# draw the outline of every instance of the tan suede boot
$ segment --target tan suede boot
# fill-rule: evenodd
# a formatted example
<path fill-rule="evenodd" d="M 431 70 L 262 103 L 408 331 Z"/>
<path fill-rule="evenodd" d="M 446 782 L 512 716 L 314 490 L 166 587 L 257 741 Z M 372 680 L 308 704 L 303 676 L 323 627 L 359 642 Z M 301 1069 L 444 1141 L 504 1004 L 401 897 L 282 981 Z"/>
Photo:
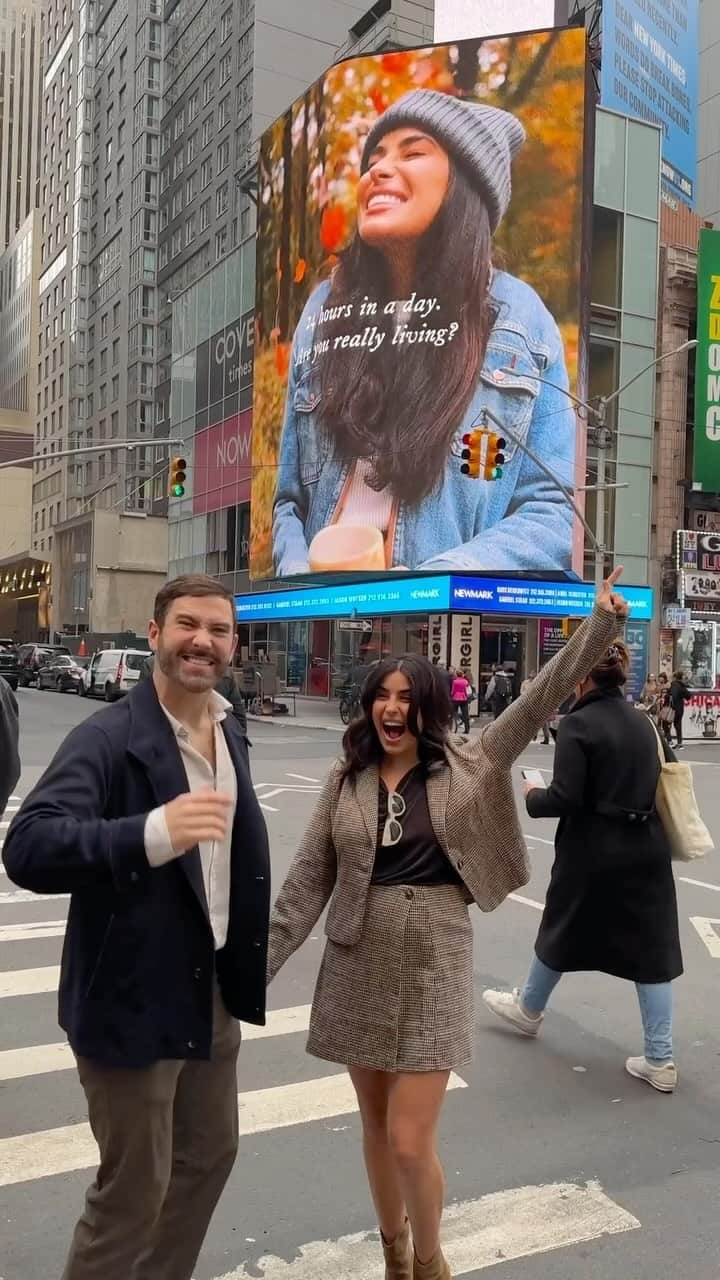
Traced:
<path fill-rule="evenodd" d="M 392 1241 L 387 1242 L 381 1231 L 381 1237 L 386 1265 L 385 1280 L 412 1280 L 412 1265 L 413 1253 L 410 1240 L 409 1223 L 407 1218 L 404 1227 Z"/>
<path fill-rule="evenodd" d="M 439 1247 L 432 1259 L 426 1263 L 421 1263 L 418 1259 L 416 1254 L 414 1254 L 413 1280 L 452 1280 L 450 1269 L 441 1249 Z"/>

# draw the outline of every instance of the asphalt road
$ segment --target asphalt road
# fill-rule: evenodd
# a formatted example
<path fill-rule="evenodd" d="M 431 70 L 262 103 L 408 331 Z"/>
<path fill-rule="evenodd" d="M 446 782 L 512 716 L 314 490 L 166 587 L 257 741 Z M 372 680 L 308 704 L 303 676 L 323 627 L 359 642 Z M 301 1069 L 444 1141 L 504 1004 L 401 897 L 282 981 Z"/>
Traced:
<path fill-rule="evenodd" d="M 678 866 L 678 891 L 687 971 L 676 987 L 676 1054 L 681 1079 L 677 1094 L 666 1098 L 623 1074 L 624 1057 L 641 1049 L 640 1023 L 632 986 L 597 975 L 569 976 L 558 990 L 541 1039 L 531 1043 L 501 1028 L 478 1003 L 476 1063 L 453 1081 L 443 1117 L 442 1144 L 451 1207 L 446 1237 L 455 1275 L 476 1276 L 487 1271 L 500 1280 L 663 1280 L 685 1273 L 702 1280 L 720 1277 L 720 1223 L 716 1206 L 720 1149 L 720 1033 L 716 1016 L 720 953 L 720 854 L 697 866 Z M 357 1113 L 343 1071 L 304 1054 L 304 1027 L 322 947 L 322 924 L 272 985 L 267 1034 L 247 1036 L 240 1062 L 241 1152 L 196 1271 L 197 1280 L 316 1280 L 381 1280 L 377 1243 L 364 1235 L 374 1224 L 361 1166 Z M 84 1100 L 56 1024 L 54 993 L 67 900 L 19 897 L 5 876 L 0 880 L 0 1280 L 49 1280 L 57 1276 L 92 1167 L 93 1147 L 84 1130 Z M 275 884 L 279 886 L 312 809 L 318 785 L 339 746 L 339 734 L 283 724 L 252 724 L 254 779 L 270 830 Z M 520 895 L 489 916 L 474 912 L 476 986 L 521 983 L 529 960 L 552 858 L 553 824 L 526 821 L 534 877 Z M 69 729 L 97 707 L 74 697 L 21 690 L 23 777 L 9 808 L 16 809 Z M 720 746 L 689 746 L 701 808 L 720 847 Z M 553 748 L 530 749 L 523 762 L 550 769 Z"/>

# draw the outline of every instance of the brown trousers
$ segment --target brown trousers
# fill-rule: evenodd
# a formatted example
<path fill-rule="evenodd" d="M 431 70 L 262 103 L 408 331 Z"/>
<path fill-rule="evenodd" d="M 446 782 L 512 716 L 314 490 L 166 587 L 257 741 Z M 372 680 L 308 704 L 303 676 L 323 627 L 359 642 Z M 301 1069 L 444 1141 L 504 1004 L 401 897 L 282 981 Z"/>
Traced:
<path fill-rule="evenodd" d="M 236 1068 L 240 1041 L 240 1024 L 229 1015 L 216 987 L 211 1061 L 162 1060 L 144 1069 L 111 1068 L 87 1059 L 78 1059 L 79 1076 L 88 1102 L 90 1124 L 100 1151 L 100 1167 L 86 1198 L 85 1210 L 77 1225 L 62 1280 L 190 1280 L 210 1221 L 235 1160 L 238 1142 L 238 1121 Z"/>

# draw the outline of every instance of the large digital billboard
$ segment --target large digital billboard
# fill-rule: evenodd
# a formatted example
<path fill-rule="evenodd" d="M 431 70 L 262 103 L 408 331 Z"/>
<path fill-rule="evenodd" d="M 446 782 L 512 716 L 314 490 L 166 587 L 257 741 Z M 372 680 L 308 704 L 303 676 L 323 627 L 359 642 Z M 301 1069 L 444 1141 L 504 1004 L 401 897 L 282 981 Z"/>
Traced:
<path fill-rule="evenodd" d="M 693 207 L 695 199 L 697 160 L 697 124 L 699 65 L 699 25 L 698 0 L 604 0 L 601 96 L 604 106 L 660 126 L 663 130 L 662 169 L 664 189 Z"/>
<path fill-rule="evenodd" d="M 356 58 L 334 66 L 264 134 L 259 157 L 250 575 L 255 578 L 393 570 L 570 571 L 577 548 L 572 511 L 561 485 L 572 490 L 582 441 L 567 389 L 578 390 L 582 329 L 581 282 L 585 173 L 586 36 L 581 29 L 548 31 Z M 495 435 L 470 436 L 483 427 Z"/>
<path fill-rule="evenodd" d="M 568 0 L 435 0 L 434 13 L 434 37 L 437 43 L 480 36 L 494 36 L 545 28 L 568 21 Z"/>

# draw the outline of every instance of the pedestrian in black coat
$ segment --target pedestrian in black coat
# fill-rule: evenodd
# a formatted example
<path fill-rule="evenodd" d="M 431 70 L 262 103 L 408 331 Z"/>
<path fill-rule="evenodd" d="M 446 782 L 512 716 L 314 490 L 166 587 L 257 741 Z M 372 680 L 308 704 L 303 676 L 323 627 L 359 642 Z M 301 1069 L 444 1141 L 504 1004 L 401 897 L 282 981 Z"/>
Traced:
<path fill-rule="evenodd" d="M 671 984 L 683 971 L 670 845 L 654 804 L 660 768 L 657 732 L 648 719 L 623 697 L 630 662 L 625 646 L 618 641 L 579 689 L 575 706 L 559 725 L 553 780 L 547 789 L 527 786 L 527 811 L 532 818 L 560 818 L 555 841 L 556 856 L 530 974 L 522 993 L 485 992 L 487 1007 L 528 1034 L 537 1034 L 549 996 L 564 972 L 598 971 L 636 982 L 645 1034 L 645 1057 L 628 1059 L 627 1071 L 667 1093 L 675 1087 L 677 1075 L 673 1062 Z"/>
<path fill-rule="evenodd" d="M 692 697 L 691 691 L 681 671 L 677 671 L 673 675 L 669 693 L 669 701 L 674 714 L 672 725 L 675 731 L 676 739 L 676 746 L 683 748 L 683 722 L 685 705 Z"/>
<path fill-rule="evenodd" d="M 251 781 L 246 735 L 213 688 L 230 663 L 236 643 L 233 596 L 214 580 L 198 574 L 169 582 L 157 596 L 149 640 L 157 657 L 151 674 L 125 698 L 74 728 L 11 824 L 2 853 L 10 880 L 39 894 L 71 894 L 60 981 L 59 1017 L 74 1052 L 100 1154 L 100 1168 L 75 1233 L 63 1280 L 163 1275 L 176 1280 L 191 1280 L 210 1218 L 234 1163 L 238 1139 L 236 1064 L 240 1041 L 239 1019 L 264 1024 L 270 881 L 267 832 Z"/>
<path fill-rule="evenodd" d="M 0 816 L 4 811 L 8 800 L 20 777 L 21 769 L 18 745 L 19 737 L 19 728 L 17 700 L 6 681 L 0 676 Z"/>

